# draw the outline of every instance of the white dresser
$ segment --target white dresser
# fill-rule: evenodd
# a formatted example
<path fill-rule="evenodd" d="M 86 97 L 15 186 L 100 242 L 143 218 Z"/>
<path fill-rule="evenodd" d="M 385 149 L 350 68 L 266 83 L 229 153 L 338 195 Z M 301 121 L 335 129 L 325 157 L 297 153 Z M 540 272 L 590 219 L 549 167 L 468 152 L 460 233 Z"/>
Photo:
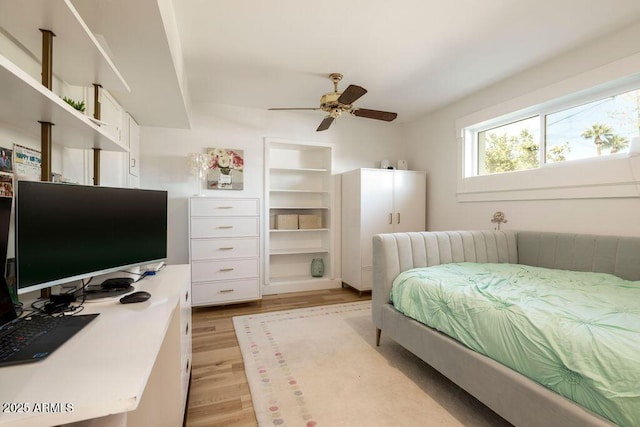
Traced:
<path fill-rule="evenodd" d="M 259 199 L 251 198 L 191 197 L 189 207 L 190 257 L 192 293 L 192 306 L 215 305 L 257 300 L 261 299 L 260 262 L 260 210 Z"/>

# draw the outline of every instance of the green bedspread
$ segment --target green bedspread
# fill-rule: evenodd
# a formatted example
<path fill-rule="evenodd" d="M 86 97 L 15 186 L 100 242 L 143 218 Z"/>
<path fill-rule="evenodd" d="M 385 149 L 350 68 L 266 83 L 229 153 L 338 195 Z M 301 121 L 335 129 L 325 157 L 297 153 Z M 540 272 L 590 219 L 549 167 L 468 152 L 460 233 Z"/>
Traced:
<path fill-rule="evenodd" d="M 402 272 L 394 282 L 390 298 L 397 310 L 454 338 L 472 349 L 490 357 L 622 426 L 640 426 L 640 282 L 630 282 L 608 274 L 565 271 L 511 264 L 452 263 Z"/>

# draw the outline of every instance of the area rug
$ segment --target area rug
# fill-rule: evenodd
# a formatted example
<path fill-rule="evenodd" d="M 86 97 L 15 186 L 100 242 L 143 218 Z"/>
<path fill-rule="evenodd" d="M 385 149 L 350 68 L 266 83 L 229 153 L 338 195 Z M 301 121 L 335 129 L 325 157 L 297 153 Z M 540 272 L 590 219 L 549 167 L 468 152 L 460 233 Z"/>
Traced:
<path fill-rule="evenodd" d="M 375 347 L 375 328 L 371 320 L 371 302 L 367 301 L 235 317 L 233 321 L 242 353 L 256 416 L 260 426 L 418 426 L 490 426 L 509 425 L 505 421 L 423 362 L 392 341 L 383 339 L 380 347 Z"/>

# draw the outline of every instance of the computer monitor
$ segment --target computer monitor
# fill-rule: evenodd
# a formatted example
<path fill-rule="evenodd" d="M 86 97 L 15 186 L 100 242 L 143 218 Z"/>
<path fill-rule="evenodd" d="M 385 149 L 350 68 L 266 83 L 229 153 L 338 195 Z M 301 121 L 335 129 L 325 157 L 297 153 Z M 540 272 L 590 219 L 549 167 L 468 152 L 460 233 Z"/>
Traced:
<path fill-rule="evenodd" d="M 104 187 L 32 181 L 18 181 L 16 195 L 15 233 L 16 245 L 16 266 L 18 294 L 24 293 L 93 276 L 165 260 L 167 256 L 167 191 Z"/>

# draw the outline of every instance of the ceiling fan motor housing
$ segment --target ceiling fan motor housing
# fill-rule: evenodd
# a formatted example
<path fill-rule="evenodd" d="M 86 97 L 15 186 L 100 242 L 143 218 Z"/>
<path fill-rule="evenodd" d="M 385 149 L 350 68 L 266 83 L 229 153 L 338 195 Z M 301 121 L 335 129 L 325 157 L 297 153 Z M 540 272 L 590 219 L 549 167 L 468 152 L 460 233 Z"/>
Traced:
<path fill-rule="evenodd" d="M 342 92 L 331 92 L 325 94 L 321 97 L 320 104 L 320 108 L 324 111 L 330 113 L 335 109 L 339 109 L 342 110 L 341 105 L 338 100 Z"/>

